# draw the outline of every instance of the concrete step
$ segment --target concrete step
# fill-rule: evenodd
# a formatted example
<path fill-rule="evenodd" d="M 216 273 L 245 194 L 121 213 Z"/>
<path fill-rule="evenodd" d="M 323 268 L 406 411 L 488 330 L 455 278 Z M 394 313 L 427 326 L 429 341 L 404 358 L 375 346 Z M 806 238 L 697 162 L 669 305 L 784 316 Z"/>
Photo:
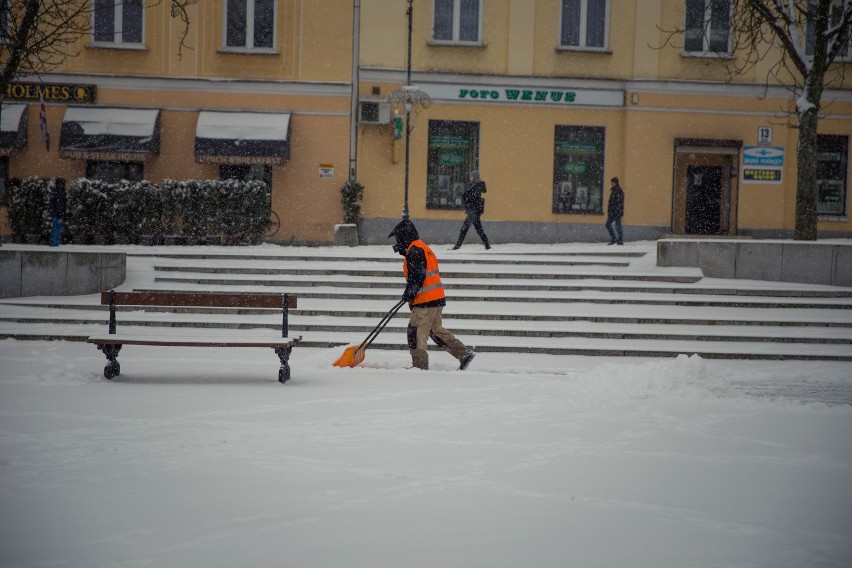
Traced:
<path fill-rule="evenodd" d="M 640 285 L 630 280 L 623 281 L 603 280 L 592 278 L 570 281 L 541 278 L 523 278 L 486 282 L 481 278 L 444 278 L 445 286 L 454 290 L 525 290 L 570 292 L 583 291 L 685 294 L 700 295 L 750 296 L 829 298 L 852 298 L 852 289 L 822 289 L 806 290 L 795 288 L 754 288 L 746 286 L 703 285 L 700 278 L 694 282 L 667 282 L 645 281 Z M 250 279 L 250 281 L 272 282 L 283 287 L 325 286 L 335 288 L 386 288 L 397 289 L 404 283 L 399 272 L 385 277 L 368 277 L 336 274 L 317 279 L 309 275 L 289 275 L 285 278 Z M 170 276 L 159 276 L 154 279 L 159 282 L 195 282 L 199 278 L 193 274 L 202 271 L 178 270 L 171 266 L 166 272 L 171 272 Z M 249 272 L 232 272 L 226 268 L 221 268 L 216 273 L 222 275 L 221 281 L 238 285 L 248 280 L 247 275 L 258 276 Z M 154 266 L 159 272 L 161 267 Z"/>
<path fill-rule="evenodd" d="M 526 289 L 493 291 L 486 289 L 455 290 L 452 281 L 447 280 L 445 287 L 452 301 L 510 301 L 532 303 L 590 303 L 611 305 L 618 304 L 641 304 L 669 306 L 748 307 L 773 308 L 814 308 L 836 310 L 852 310 L 852 298 L 814 297 L 789 299 L 766 296 L 697 295 L 654 293 L 601 293 L 594 290 L 580 290 L 573 292 Z M 266 288 L 270 291 L 294 294 L 301 298 L 325 299 L 329 300 L 346 299 L 353 301 L 366 298 L 387 301 L 397 300 L 404 286 L 402 280 L 395 288 L 360 288 L 324 287 L 322 283 L 307 287 L 288 285 L 283 281 L 263 279 L 224 279 L 166 278 L 156 277 L 157 288 L 139 288 L 143 290 L 155 289 L 236 291 L 241 288 Z"/>
<path fill-rule="evenodd" d="M 483 352 L 662 357 L 696 353 L 708 358 L 852 360 L 852 289 L 838 287 L 707 279 L 695 268 L 657 269 L 650 244 L 638 245 L 615 251 L 577 249 L 566 253 L 533 250 L 515 251 L 440 251 L 442 272 L 449 299 L 444 315 L 445 325 L 467 344 Z M 150 290 L 249 291 L 288 292 L 299 296 L 299 308 L 289 312 L 290 335 L 303 335 L 303 346 L 334 348 L 362 342 L 402 292 L 401 259 L 382 247 L 356 247 L 351 250 L 270 248 L 271 252 L 246 255 L 228 248 L 219 252 L 172 250 L 163 255 L 152 249 L 128 254 L 128 289 Z M 85 340 L 88 336 L 105 333 L 108 314 L 98 295 L 61 298 L 15 298 L 0 301 L 0 338 Z M 121 307 L 118 314 L 119 331 L 155 335 L 170 329 L 190 328 L 193 334 L 246 338 L 281 326 L 277 310 Z M 407 309 L 402 310 L 369 348 L 377 350 L 406 350 Z"/>

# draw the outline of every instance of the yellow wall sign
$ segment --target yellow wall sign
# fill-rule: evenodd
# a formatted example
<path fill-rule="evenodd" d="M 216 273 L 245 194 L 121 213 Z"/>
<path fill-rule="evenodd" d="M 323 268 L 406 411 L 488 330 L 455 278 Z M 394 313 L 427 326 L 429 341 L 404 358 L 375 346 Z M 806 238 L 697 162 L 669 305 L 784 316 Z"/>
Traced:
<path fill-rule="evenodd" d="M 66 103 L 96 103 L 96 85 L 84 84 L 42 83 L 30 83 L 12 82 L 6 88 L 6 99 L 17 100 L 39 101 L 43 95 L 45 102 Z"/>
<path fill-rule="evenodd" d="M 319 175 L 320 179 L 332 179 L 334 176 L 334 164 L 319 164 Z"/>
<path fill-rule="evenodd" d="M 782 170 L 779 168 L 743 168 L 743 181 L 751 183 L 769 183 L 780 184 L 781 180 Z"/>

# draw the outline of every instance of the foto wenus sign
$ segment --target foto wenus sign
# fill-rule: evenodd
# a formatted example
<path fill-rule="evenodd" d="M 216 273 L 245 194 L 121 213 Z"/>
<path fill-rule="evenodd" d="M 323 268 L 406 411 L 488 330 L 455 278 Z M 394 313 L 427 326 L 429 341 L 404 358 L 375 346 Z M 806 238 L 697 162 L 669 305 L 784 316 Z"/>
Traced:
<path fill-rule="evenodd" d="M 39 101 L 43 95 L 45 102 L 62 103 L 87 103 L 91 104 L 96 102 L 96 96 L 97 92 L 96 85 L 90 84 L 44 83 L 34 83 L 12 82 L 6 88 L 6 99 L 11 100 Z"/>

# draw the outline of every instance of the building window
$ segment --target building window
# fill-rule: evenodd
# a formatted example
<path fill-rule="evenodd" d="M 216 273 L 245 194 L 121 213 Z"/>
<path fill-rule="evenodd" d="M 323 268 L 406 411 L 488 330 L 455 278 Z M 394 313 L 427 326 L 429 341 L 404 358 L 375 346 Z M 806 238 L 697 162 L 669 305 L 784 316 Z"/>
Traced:
<path fill-rule="evenodd" d="M 86 178 L 95 179 L 111 183 L 117 183 L 123 180 L 134 182 L 143 181 L 144 162 L 130 161 L 90 161 L 86 162 Z"/>
<path fill-rule="evenodd" d="M 609 0 L 562 0 L 560 46 L 565 47 L 600 49 L 607 48 L 609 10 Z"/>
<path fill-rule="evenodd" d="M 467 187 L 467 177 L 470 172 L 478 169 L 479 143 L 479 123 L 474 122 L 429 120 L 428 140 L 426 207 L 432 209 L 464 209 L 462 195 Z"/>
<path fill-rule="evenodd" d="M 847 181 L 849 146 L 849 136 L 817 135 L 817 214 L 835 217 L 847 217 Z"/>
<path fill-rule="evenodd" d="M 225 42 L 227 48 L 240 48 L 260 50 L 270 50 L 274 48 L 275 42 L 275 0 L 226 0 Z"/>
<path fill-rule="evenodd" d="M 434 0 L 433 9 L 434 13 L 433 24 L 433 39 L 440 42 L 481 43 L 481 32 L 482 0 Z"/>
<path fill-rule="evenodd" d="M 686 0 L 685 21 L 684 49 L 686 53 L 695 54 L 703 54 L 726 55 L 730 53 L 731 20 L 732 0 Z"/>
<path fill-rule="evenodd" d="M 0 43 L 6 43 L 9 39 L 10 11 L 9 0 L 0 0 Z"/>
<path fill-rule="evenodd" d="M 271 187 L 272 175 L 272 168 L 267 165 L 232 165 L 220 165 L 219 172 L 219 176 L 221 180 L 233 179 L 243 181 L 247 181 L 258 180 L 266 183 L 268 187 Z"/>
<path fill-rule="evenodd" d="M 144 0 L 95 0 L 94 7 L 94 41 L 99 43 L 122 44 L 141 44 L 143 40 Z"/>
<path fill-rule="evenodd" d="M 555 129 L 554 146 L 553 202 L 552 209 L 553 213 L 574 213 L 599 214 L 603 212 L 605 128 L 599 127 L 573 126 L 557 125 Z"/>
<path fill-rule="evenodd" d="M 808 7 L 808 15 L 806 27 L 806 54 L 810 56 L 814 55 L 816 34 L 814 28 L 814 22 L 817 16 L 817 6 L 815 2 L 811 0 Z M 845 8 L 844 3 L 838 2 L 833 2 L 830 8 L 829 17 L 829 29 L 833 28 L 841 24 Z M 850 57 L 850 47 L 852 47 L 852 33 L 850 33 L 848 38 L 839 55 L 839 59 L 846 60 Z"/>

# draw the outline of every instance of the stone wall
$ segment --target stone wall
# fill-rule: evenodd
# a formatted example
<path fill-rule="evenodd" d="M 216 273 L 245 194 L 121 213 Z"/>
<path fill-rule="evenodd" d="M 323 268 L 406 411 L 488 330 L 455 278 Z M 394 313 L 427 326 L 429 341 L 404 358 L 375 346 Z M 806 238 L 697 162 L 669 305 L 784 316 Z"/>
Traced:
<path fill-rule="evenodd" d="M 843 286 L 852 286 L 852 244 L 794 241 L 715 240 L 683 239 L 665 239 L 657 242 L 657 266 L 666 267 L 679 266 L 700 268 L 706 277 L 778 281 Z"/>
<path fill-rule="evenodd" d="M 13 250 L 6 247 L 0 249 L 0 298 L 31 296 L 57 296 L 90 294 L 111 289 L 123 283 L 126 277 L 126 259 L 124 253 L 47 250 Z"/>

